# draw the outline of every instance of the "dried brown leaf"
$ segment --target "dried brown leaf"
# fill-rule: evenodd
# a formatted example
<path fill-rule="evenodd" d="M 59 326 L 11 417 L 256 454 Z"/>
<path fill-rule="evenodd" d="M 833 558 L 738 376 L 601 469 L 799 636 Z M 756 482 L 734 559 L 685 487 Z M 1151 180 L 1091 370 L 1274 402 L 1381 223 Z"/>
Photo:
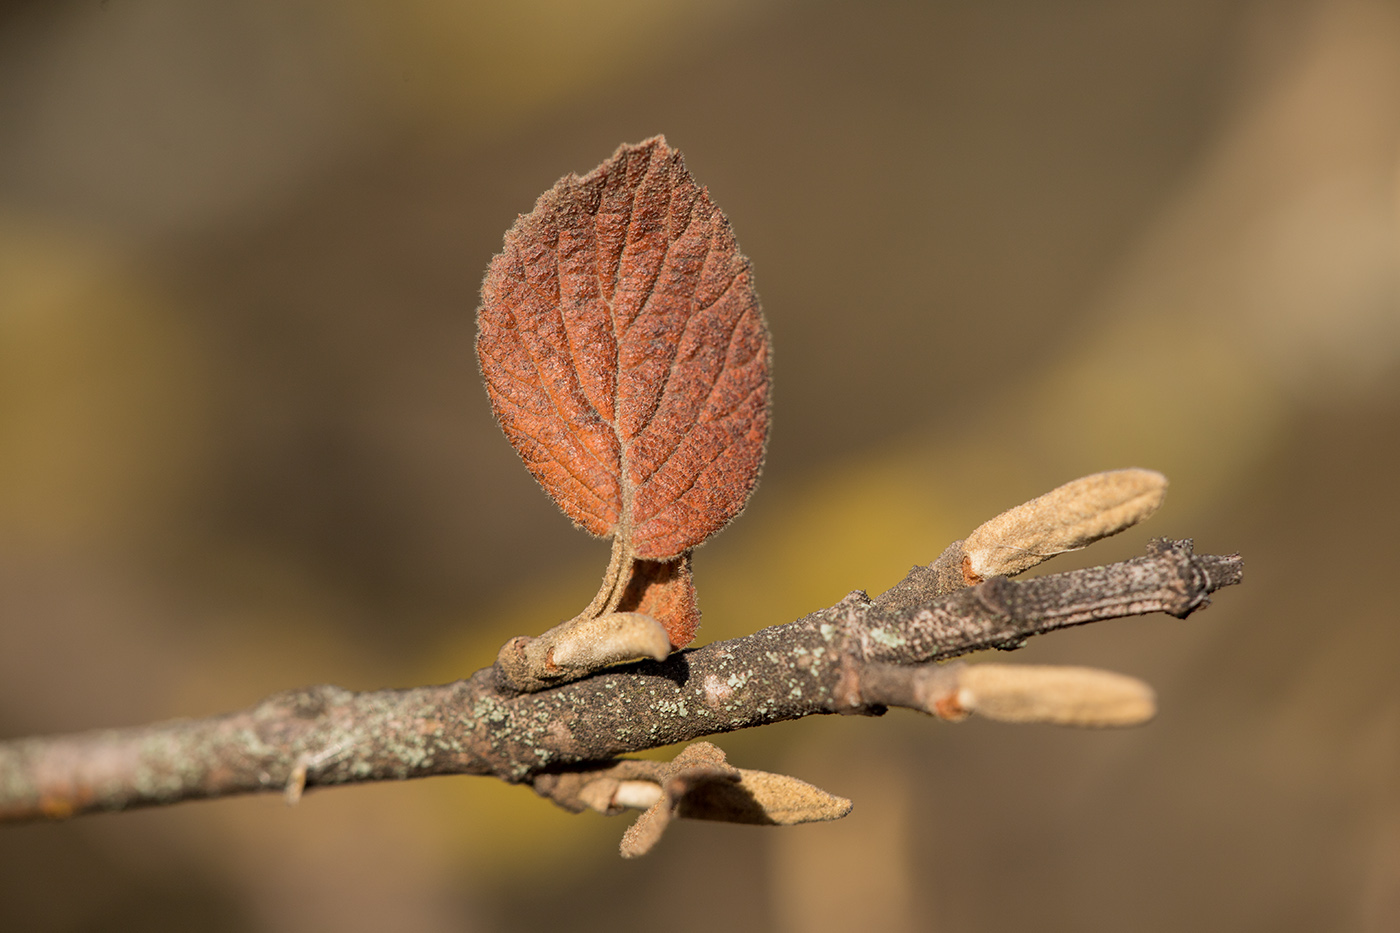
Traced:
<path fill-rule="evenodd" d="M 483 283 L 477 349 L 491 402 L 502 427 L 532 473 L 573 521 L 593 534 L 621 539 L 635 559 L 674 560 L 721 528 L 743 508 L 761 467 L 768 428 L 769 342 L 747 259 L 740 254 L 728 221 L 686 170 L 681 155 L 656 136 L 637 145 L 625 145 L 589 175 L 564 177 L 512 226 Z"/>
<path fill-rule="evenodd" d="M 645 614 L 659 621 L 666 630 L 673 647 L 681 648 L 693 641 L 699 625 L 700 617 L 691 569 L 691 558 L 689 551 L 670 561 L 654 561 L 638 560 L 632 563 L 629 579 L 618 603 L 618 610 Z"/>
<path fill-rule="evenodd" d="M 767 435 L 769 342 L 747 259 L 740 254 L 728 221 L 685 169 L 681 154 L 656 137 L 633 146 L 625 145 L 591 174 L 561 178 L 506 234 L 504 251 L 493 259 L 483 285 L 476 346 L 488 393 L 502 428 L 538 481 L 579 527 L 614 540 L 613 558 L 600 591 L 580 619 L 615 611 L 641 612 L 658 620 L 677 649 L 693 641 L 699 622 L 688 553 L 742 510 L 761 467 Z M 508 676 L 527 690 L 555 675 L 547 666 L 529 664 Z"/>

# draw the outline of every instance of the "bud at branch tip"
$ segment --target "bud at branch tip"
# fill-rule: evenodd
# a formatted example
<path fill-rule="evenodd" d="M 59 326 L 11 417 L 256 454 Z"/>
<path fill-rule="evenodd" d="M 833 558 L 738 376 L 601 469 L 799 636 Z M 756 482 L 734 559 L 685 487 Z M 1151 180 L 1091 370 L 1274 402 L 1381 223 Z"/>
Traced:
<path fill-rule="evenodd" d="M 1095 474 L 1072 481 L 1048 493 L 1005 512 L 976 529 L 961 545 L 965 554 L 963 573 L 970 585 L 993 575 L 1015 575 L 1063 552 L 1079 549 L 1100 539 L 1121 532 L 1153 514 L 1163 502 L 1168 483 L 1164 474 L 1144 469 L 1124 469 Z"/>

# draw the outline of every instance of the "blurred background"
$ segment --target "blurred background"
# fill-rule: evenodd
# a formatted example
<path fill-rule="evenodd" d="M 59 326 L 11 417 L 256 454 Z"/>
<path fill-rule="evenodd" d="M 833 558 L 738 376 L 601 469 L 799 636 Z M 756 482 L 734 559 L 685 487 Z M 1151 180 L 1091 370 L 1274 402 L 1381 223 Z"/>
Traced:
<path fill-rule="evenodd" d="M 1031 2 L 252 0 L 12 0 L 0 4 L 0 737 L 114 726 L 238 709 L 275 690 L 322 681 L 363 689 L 455 680 L 488 663 L 506 636 L 542 631 L 589 601 L 608 549 L 574 529 L 535 485 L 493 422 L 472 351 L 478 283 L 507 226 L 562 174 L 588 171 L 622 143 L 664 131 L 730 218 L 755 271 L 776 347 L 774 423 L 766 473 L 745 515 L 695 556 L 705 643 L 793 619 L 859 588 L 878 593 L 992 514 L 1084 473 L 1132 465 L 1164 470 L 1174 483 L 1165 508 L 1144 527 L 1046 566 L 1048 572 L 1138 555 L 1150 535 L 1193 536 L 1200 550 L 1246 555 L 1246 582 L 1186 621 L 1148 616 L 1039 638 L 1009 661 L 1102 665 L 1150 680 L 1162 707 L 1152 726 L 1116 733 L 937 722 L 898 710 L 881 719 L 817 718 L 718 739 L 738 765 L 791 773 L 856 801 L 846 821 L 781 830 L 682 823 L 648 859 L 624 864 L 615 851 L 625 820 L 563 814 L 526 790 L 468 777 L 312 793 L 293 810 L 275 795 L 0 829 L 0 928 L 17 931 L 588 930 L 1400 930 L 1400 617 L 1390 590 L 1400 548 L 1400 4 L 1378 0 Z"/>

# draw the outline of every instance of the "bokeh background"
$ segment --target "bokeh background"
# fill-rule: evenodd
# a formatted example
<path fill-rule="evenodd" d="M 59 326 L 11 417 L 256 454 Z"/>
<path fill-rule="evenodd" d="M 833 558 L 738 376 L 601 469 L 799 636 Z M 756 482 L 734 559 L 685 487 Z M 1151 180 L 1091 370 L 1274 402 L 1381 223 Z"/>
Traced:
<path fill-rule="evenodd" d="M 1174 483 L 1166 506 L 1147 526 L 1047 566 L 1050 571 L 1136 555 L 1150 535 L 1194 536 L 1201 550 L 1245 553 L 1247 581 L 1189 620 L 1133 619 L 1040 638 L 1012 659 L 1101 665 L 1148 679 L 1158 689 L 1162 714 L 1146 729 L 1088 733 L 972 722 L 955 727 L 897 711 L 882 719 L 820 718 L 718 739 L 739 765 L 793 773 L 857 802 L 844 822 L 779 830 L 682 823 L 647 860 L 617 859 L 623 820 L 563 814 L 524 790 L 468 777 L 312 793 L 294 810 L 270 796 L 0 829 L 0 929 L 19 931 L 976 930 L 1400 930 L 1400 616 L 1393 591 L 1400 543 L 1400 5 L 1382 0 L 1182 0 L 1152 3 L 449 0 L 57 0 L 0 3 L 0 737 L 123 725 L 238 709 L 275 690 L 323 680 L 361 689 L 451 680 L 489 662 L 501 640 L 567 618 L 593 594 L 608 548 L 574 530 L 536 487 L 492 421 L 472 352 L 477 287 L 505 229 L 561 174 L 588 171 L 620 144 L 664 131 L 730 218 L 753 265 L 776 345 L 774 426 L 766 472 L 746 514 L 695 557 L 706 642 L 795 618 L 858 587 L 876 593 L 996 512 L 1083 473 L 1129 465 L 1163 469 Z"/>

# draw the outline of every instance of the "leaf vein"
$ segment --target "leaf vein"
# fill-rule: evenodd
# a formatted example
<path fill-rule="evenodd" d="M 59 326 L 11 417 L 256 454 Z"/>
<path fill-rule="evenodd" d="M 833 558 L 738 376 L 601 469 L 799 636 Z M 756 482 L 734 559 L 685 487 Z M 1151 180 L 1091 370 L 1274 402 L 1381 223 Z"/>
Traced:
<path fill-rule="evenodd" d="M 536 374 L 539 385 L 552 404 L 564 429 L 578 441 L 580 445 L 605 472 L 611 472 L 608 466 L 601 460 L 575 428 L 573 421 L 566 415 L 560 402 L 552 391 L 538 361 L 533 354 L 527 341 L 517 338 L 519 343 Z M 526 288 L 539 295 L 538 291 L 533 289 L 525 272 L 525 266 L 519 255 L 519 249 L 512 244 L 516 259 L 520 264 Z M 513 312 L 507 308 L 506 313 L 519 331 L 518 322 Z"/>
<path fill-rule="evenodd" d="M 708 406 L 719 383 L 728 367 L 722 362 L 720 368 L 703 404 L 697 408 L 696 420 L 690 424 L 680 439 L 675 444 L 665 458 L 652 469 L 641 483 L 646 483 L 669 462 L 684 445 L 684 441 L 699 422 L 700 416 Z M 738 318 L 732 328 L 726 344 L 724 358 L 726 361 L 734 339 L 745 317 L 747 317 L 751 309 L 747 309 Z M 727 293 L 739 276 L 736 276 L 726 288 L 724 293 Z M 723 297 L 723 292 L 715 303 Z"/>
<path fill-rule="evenodd" d="M 637 427 L 636 436 L 644 433 L 654 420 L 666 397 L 679 360 L 679 351 L 694 321 L 703 313 L 713 306 L 729 289 L 728 284 L 723 293 L 703 308 L 691 308 L 682 326 L 682 330 L 670 353 L 670 364 L 659 391 L 657 404 L 650 412 L 645 423 Z M 669 244 L 662 262 L 662 270 L 671 255 L 672 247 L 687 234 L 695 222 L 695 206 L 701 198 L 697 195 L 690 205 L 686 225 L 673 243 Z M 704 257 L 701 261 L 701 271 L 713 250 L 711 238 L 707 238 Z M 693 302 L 694 296 L 699 287 L 698 275 L 686 304 Z"/>

